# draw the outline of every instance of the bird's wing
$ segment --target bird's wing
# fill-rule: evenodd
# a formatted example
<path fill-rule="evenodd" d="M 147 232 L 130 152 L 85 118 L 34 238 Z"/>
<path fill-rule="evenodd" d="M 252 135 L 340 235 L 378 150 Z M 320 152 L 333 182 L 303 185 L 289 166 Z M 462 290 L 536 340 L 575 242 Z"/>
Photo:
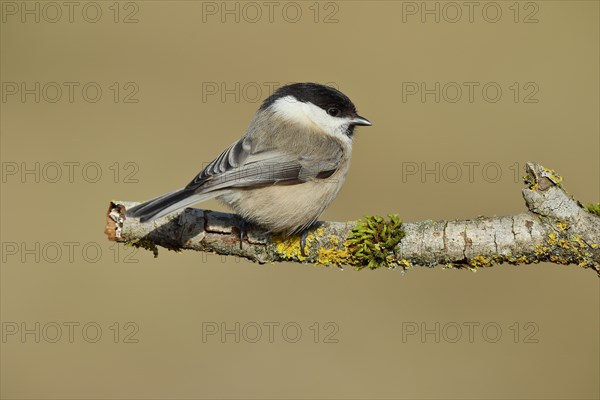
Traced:
<path fill-rule="evenodd" d="M 332 142 L 326 150 L 321 146 L 315 146 L 313 150 L 300 151 L 299 154 L 293 154 L 272 148 L 264 148 L 257 150 L 249 137 L 244 137 L 229 147 L 207 166 L 187 185 L 186 189 L 202 192 L 234 187 L 241 188 L 249 188 L 277 184 L 297 184 L 317 179 L 324 179 L 330 177 L 338 168 L 343 156 L 343 150 L 339 144 Z"/>

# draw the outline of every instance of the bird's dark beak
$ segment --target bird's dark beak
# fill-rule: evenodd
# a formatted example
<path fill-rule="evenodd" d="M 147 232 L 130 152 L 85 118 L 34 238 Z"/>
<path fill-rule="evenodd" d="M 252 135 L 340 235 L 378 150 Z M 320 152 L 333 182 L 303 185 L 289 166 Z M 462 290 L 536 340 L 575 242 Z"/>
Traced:
<path fill-rule="evenodd" d="M 370 121 L 363 117 L 357 115 L 357 116 L 352 119 L 351 122 L 352 125 L 361 126 L 371 126 L 372 124 Z"/>

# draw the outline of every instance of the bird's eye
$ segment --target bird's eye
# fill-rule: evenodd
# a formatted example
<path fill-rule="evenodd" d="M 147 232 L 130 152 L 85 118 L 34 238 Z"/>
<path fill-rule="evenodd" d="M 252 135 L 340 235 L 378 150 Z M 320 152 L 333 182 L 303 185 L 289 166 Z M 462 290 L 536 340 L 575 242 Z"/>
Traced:
<path fill-rule="evenodd" d="M 335 117 L 339 116 L 340 112 L 339 108 L 331 107 L 327 109 L 327 113 L 331 116 Z"/>

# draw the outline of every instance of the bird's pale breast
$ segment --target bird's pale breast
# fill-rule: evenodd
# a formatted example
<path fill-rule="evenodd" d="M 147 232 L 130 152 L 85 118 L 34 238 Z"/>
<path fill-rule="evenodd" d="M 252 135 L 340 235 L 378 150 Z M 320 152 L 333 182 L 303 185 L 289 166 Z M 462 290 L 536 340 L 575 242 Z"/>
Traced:
<path fill-rule="evenodd" d="M 291 185 L 275 185 L 251 189 L 232 189 L 222 193 L 218 198 L 230 206 L 238 213 L 247 220 L 263 227 L 273 232 L 288 234 L 295 233 L 309 227 L 334 200 L 343 184 L 348 167 L 348 159 L 341 168 L 328 178 L 310 181 L 304 183 Z"/>

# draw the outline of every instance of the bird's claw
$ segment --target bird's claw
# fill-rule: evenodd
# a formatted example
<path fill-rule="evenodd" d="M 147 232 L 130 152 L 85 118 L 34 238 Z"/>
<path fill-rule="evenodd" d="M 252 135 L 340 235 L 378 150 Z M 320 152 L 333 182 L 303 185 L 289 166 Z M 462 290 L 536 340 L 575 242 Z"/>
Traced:
<path fill-rule="evenodd" d="M 304 228 L 301 233 L 300 244 L 300 251 L 302 256 L 305 257 L 307 256 L 305 250 L 307 237 L 308 235 L 308 228 Z"/>
<path fill-rule="evenodd" d="M 243 243 L 244 237 L 246 234 L 246 221 L 243 219 L 241 219 L 239 225 L 239 235 L 240 245 L 240 249 L 243 249 Z"/>

